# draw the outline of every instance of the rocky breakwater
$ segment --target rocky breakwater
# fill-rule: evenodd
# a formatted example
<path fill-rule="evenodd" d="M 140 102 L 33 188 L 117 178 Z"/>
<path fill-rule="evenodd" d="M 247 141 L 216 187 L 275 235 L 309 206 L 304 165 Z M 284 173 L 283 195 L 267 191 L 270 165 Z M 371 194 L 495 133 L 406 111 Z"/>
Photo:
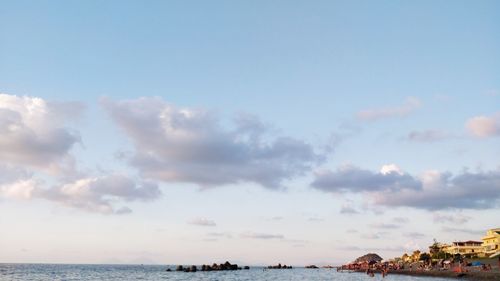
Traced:
<path fill-rule="evenodd" d="M 176 271 L 183 272 L 188 272 L 207 271 L 220 271 L 235 270 L 239 270 L 243 269 L 247 270 L 251 268 L 248 266 L 246 266 L 242 268 L 240 267 L 236 264 L 231 264 L 231 263 L 227 261 L 224 263 L 219 264 L 215 263 L 211 265 L 202 265 L 199 269 L 196 265 L 188 266 L 179 265 L 176 267 Z M 172 271 L 171 269 L 167 269 L 167 271 Z"/>
<path fill-rule="evenodd" d="M 272 265 L 268 266 L 268 269 L 292 269 L 292 266 L 282 265 L 280 263 L 277 265 Z"/>

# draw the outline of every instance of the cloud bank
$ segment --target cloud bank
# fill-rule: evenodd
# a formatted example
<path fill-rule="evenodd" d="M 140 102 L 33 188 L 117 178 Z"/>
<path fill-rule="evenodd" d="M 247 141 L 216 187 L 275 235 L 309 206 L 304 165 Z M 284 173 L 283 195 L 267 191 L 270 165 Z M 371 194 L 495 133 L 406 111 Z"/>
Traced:
<path fill-rule="evenodd" d="M 340 168 L 336 171 L 325 171 L 317 172 L 311 186 L 316 189 L 326 192 L 339 193 L 362 193 L 372 203 L 376 205 L 394 207 L 410 207 L 429 210 L 450 209 L 481 209 L 498 207 L 500 199 L 500 170 L 472 172 L 466 171 L 454 176 L 450 173 L 441 173 L 437 171 L 428 171 L 417 177 L 395 170 L 383 173 L 384 168 L 379 172 L 374 172 L 350 166 Z"/>
<path fill-rule="evenodd" d="M 101 103 L 114 121 L 132 141 L 135 147 L 135 151 L 129 161 L 132 166 L 138 169 L 145 178 L 167 182 L 183 182 L 196 184 L 203 187 L 250 182 L 269 188 L 277 188 L 282 186 L 282 182 L 310 171 L 313 166 L 324 158 L 315 152 L 312 146 L 303 141 L 288 137 L 271 138 L 266 133 L 267 127 L 254 117 L 244 116 L 233 121 L 231 126 L 223 126 L 223 123 L 214 113 L 199 109 L 176 107 L 167 103 L 160 98 L 140 98 L 134 100 L 114 101 L 104 98 Z"/>
<path fill-rule="evenodd" d="M 116 174 L 111 174 L 96 176 L 90 176 L 77 170 L 74 157 L 70 152 L 73 146 L 81 141 L 78 131 L 69 127 L 67 122 L 78 118 L 84 108 L 83 104 L 72 102 L 50 102 L 37 97 L 31 97 L 0 94 L 0 197 L 4 198 L 21 200 L 44 199 L 61 205 L 104 214 L 122 214 L 132 212 L 127 206 L 115 207 L 123 202 L 152 200 L 158 198 L 161 194 L 157 185 L 147 181 L 137 181 L 127 176 Z"/>

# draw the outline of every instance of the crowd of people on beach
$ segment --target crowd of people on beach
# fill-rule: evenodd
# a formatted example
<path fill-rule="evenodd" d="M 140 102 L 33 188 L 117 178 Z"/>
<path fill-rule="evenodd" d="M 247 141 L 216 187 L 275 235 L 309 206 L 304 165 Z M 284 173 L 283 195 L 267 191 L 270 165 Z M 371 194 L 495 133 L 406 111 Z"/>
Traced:
<path fill-rule="evenodd" d="M 365 272 L 369 277 L 374 277 L 376 273 L 380 273 L 383 277 L 387 276 L 390 272 L 416 272 L 414 273 L 423 272 L 441 272 L 446 271 L 458 275 L 474 272 L 489 272 L 494 270 L 491 263 L 484 263 L 477 261 L 471 262 L 464 258 L 457 258 L 459 259 L 454 259 L 444 260 L 446 259 L 434 260 L 431 259 L 423 261 L 418 261 L 406 263 L 401 261 L 397 262 L 393 261 L 368 261 L 354 262 L 338 267 L 337 271 L 341 272 L 345 271 L 354 272 Z M 500 257 L 498 263 L 498 269 L 500 272 Z"/>

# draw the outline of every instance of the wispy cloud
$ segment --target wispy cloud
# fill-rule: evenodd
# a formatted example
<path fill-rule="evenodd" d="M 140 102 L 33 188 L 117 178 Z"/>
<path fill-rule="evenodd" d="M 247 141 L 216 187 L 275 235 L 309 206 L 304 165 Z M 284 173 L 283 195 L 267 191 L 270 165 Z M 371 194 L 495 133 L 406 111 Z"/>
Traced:
<path fill-rule="evenodd" d="M 445 214 L 438 213 L 434 213 L 433 218 L 434 222 L 441 223 L 463 224 L 467 222 L 471 219 L 471 217 L 460 214 L 447 215 Z"/>
<path fill-rule="evenodd" d="M 284 235 L 280 234 L 259 233 L 250 232 L 245 232 L 240 235 L 241 238 L 254 239 L 261 239 L 265 240 L 276 239 L 280 240 L 285 238 Z"/>
<path fill-rule="evenodd" d="M 381 231 L 383 232 L 375 232 L 365 233 L 361 234 L 361 238 L 367 239 L 371 239 L 373 240 L 387 238 L 389 232 Z"/>
<path fill-rule="evenodd" d="M 194 218 L 188 221 L 188 224 L 207 227 L 212 227 L 216 226 L 216 225 L 215 221 L 205 218 L 199 217 L 198 218 Z"/>
<path fill-rule="evenodd" d="M 484 234 L 484 230 L 478 230 L 461 228 L 449 227 L 444 227 L 443 226 L 442 231 L 446 232 L 455 233 L 461 233 L 473 235 L 480 235 Z"/>
<path fill-rule="evenodd" d="M 324 221 L 324 218 L 318 217 L 316 216 L 312 216 L 314 217 L 309 217 L 308 216 L 307 221 L 312 222 L 320 222 Z"/>
<path fill-rule="evenodd" d="M 276 216 L 267 218 L 265 219 L 269 221 L 273 221 L 275 222 L 284 220 L 284 217 L 280 216 Z"/>
<path fill-rule="evenodd" d="M 445 131 L 439 130 L 425 130 L 423 131 L 412 131 L 408 134 L 406 138 L 408 141 L 425 143 L 429 143 L 441 141 L 455 137 L 449 133 Z"/>
<path fill-rule="evenodd" d="M 418 232 L 408 232 L 404 233 L 404 236 L 407 237 L 414 239 L 418 239 L 426 237 L 426 235 L 422 233 Z"/>
<path fill-rule="evenodd" d="M 372 228 L 385 229 L 397 229 L 401 227 L 400 225 L 388 223 L 375 223 L 368 225 Z"/>
<path fill-rule="evenodd" d="M 340 210 L 340 214 L 345 214 L 349 215 L 358 214 L 361 213 L 353 207 L 349 205 L 343 205 Z"/>
<path fill-rule="evenodd" d="M 396 217 L 392 219 L 393 222 L 401 224 L 408 223 L 410 220 L 408 218 L 404 217 Z"/>
<path fill-rule="evenodd" d="M 233 238 L 233 235 L 231 233 L 225 232 L 209 232 L 211 233 L 207 233 L 207 236 L 214 238 Z"/>
<path fill-rule="evenodd" d="M 366 109 L 358 112 L 356 116 L 359 120 L 366 121 L 376 121 L 382 119 L 397 117 L 403 117 L 407 116 L 413 112 L 421 106 L 421 102 L 416 97 L 410 97 L 406 99 L 404 104 L 398 106 L 382 108 L 374 109 Z"/>
<path fill-rule="evenodd" d="M 398 246 L 378 247 L 368 247 L 348 246 L 341 246 L 335 248 L 341 251 L 345 251 L 366 252 L 377 252 L 381 251 L 394 252 L 400 253 L 406 250 L 406 248 L 402 246 Z"/>

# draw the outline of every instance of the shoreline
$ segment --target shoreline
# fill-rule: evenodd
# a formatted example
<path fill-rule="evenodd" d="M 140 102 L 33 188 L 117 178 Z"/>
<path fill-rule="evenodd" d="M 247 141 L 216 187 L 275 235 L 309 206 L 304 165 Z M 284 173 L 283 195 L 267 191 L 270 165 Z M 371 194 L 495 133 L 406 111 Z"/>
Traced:
<path fill-rule="evenodd" d="M 479 280 L 500 280 L 500 272 L 496 271 L 472 271 L 463 273 L 459 273 L 448 270 L 444 271 L 438 271 L 434 270 L 428 271 L 411 270 L 404 269 L 406 270 L 389 270 L 388 274 L 396 274 L 414 276 L 431 277 L 452 278 L 456 279 Z"/>

